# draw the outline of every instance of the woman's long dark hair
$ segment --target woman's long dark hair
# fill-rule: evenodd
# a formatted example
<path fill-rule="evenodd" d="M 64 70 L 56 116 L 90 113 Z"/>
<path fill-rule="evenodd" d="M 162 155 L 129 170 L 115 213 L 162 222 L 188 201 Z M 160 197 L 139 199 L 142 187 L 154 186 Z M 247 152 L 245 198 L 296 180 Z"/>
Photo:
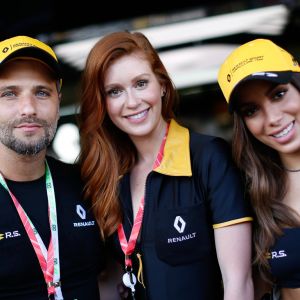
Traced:
<path fill-rule="evenodd" d="M 291 227 L 300 226 L 299 215 L 294 211 L 283 203 L 282 201 L 287 192 L 288 186 L 287 176 L 277 151 L 267 146 L 254 138 L 247 128 L 240 114 L 235 111 L 233 117 L 234 125 L 232 141 L 233 149 L 233 156 L 238 166 L 243 172 L 245 176 L 250 199 L 255 213 L 255 218 L 253 234 L 254 244 L 254 263 L 266 281 L 272 280 L 270 275 L 267 254 L 271 246 L 274 244 L 276 237 L 282 235 L 284 227 Z M 291 83 L 300 91 L 300 73 L 294 73 Z"/>

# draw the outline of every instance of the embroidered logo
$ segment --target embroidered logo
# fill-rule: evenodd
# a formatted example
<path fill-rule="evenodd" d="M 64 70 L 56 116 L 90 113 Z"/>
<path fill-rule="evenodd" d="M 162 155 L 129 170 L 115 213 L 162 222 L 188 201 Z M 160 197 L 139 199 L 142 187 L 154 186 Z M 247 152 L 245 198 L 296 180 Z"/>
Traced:
<path fill-rule="evenodd" d="M 86 212 L 81 205 L 76 205 L 76 210 L 77 214 L 81 217 L 80 218 L 84 220 L 85 218 L 86 220 Z"/>
<path fill-rule="evenodd" d="M 18 230 L 17 230 L 10 232 L 10 231 L 2 233 L 0 233 L 0 240 L 6 239 L 13 238 L 21 236 L 21 235 Z"/>
<path fill-rule="evenodd" d="M 170 244 L 176 243 L 179 242 L 183 242 L 187 240 L 196 238 L 196 232 L 191 232 L 193 233 L 187 233 L 187 234 L 174 237 L 171 237 L 167 238 L 167 243 Z M 174 222 L 173 226 L 179 233 L 183 233 L 186 227 L 186 223 L 182 218 L 181 216 L 176 216 Z"/>
<path fill-rule="evenodd" d="M 275 251 L 267 252 L 266 254 L 266 258 L 269 259 L 273 259 L 278 258 L 285 257 L 288 255 L 285 252 L 285 250 L 277 250 L 279 251 Z"/>
<path fill-rule="evenodd" d="M 95 221 L 93 220 L 89 221 L 79 222 L 74 222 L 73 225 L 75 227 L 84 227 L 95 226 Z M 76 205 L 76 212 L 79 217 L 83 220 L 86 220 L 86 212 L 84 208 L 80 205 Z"/>
<path fill-rule="evenodd" d="M 176 216 L 176 217 L 174 221 L 174 228 L 180 233 L 182 233 L 185 229 L 186 223 L 180 216 Z"/>
<path fill-rule="evenodd" d="M 288 255 L 285 253 L 285 250 L 280 250 L 278 251 L 272 251 L 271 254 L 271 259 L 275 259 L 285 257 Z"/>

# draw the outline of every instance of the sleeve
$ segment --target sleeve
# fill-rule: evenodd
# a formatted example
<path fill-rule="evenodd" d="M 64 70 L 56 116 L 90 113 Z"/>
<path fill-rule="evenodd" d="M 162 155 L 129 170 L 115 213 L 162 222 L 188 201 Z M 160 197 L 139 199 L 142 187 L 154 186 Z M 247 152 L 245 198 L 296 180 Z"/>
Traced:
<path fill-rule="evenodd" d="M 201 162 L 197 170 L 199 178 L 202 182 L 205 193 L 211 212 L 213 227 L 216 228 L 227 226 L 243 222 L 252 221 L 252 214 L 250 204 L 246 196 L 244 183 L 241 174 L 235 165 L 232 159 L 230 146 L 226 141 L 218 137 L 211 138 L 202 146 L 200 151 L 197 151 L 196 160 Z"/>

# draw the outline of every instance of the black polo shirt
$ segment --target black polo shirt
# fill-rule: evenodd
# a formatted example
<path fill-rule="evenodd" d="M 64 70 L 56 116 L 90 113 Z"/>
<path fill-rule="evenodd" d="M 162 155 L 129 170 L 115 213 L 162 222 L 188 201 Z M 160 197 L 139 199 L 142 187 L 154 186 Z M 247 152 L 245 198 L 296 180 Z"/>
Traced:
<path fill-rule="evenodd" d="M 188 132 L 182 127 L 171 122 L 165 147 L 163 160 L 160 166 L 149 174 L 146 181 L 144 214 L 140 236 L 133 256 L 134 272 L 138 277 L 138 270 L 143 270 L 145 290 L 139 282 L 136 286 L 136 299 L 163 300 L 218 300 L 223 298 L 222 280 L 215 247 L 214 236 L 214 228 L 222 227 L 252 220 L 249 204 L 245 201 L 243 185 L 239 172 L 233 164 L 229 145 L 221 138 L 203 135 L 193 132 Z M 124 214 L 123 223 L 127 240 L 131 232 L 133 222 L 130 187 L 130 173 L 121 179 L 120 196 Z M 120 262 L 124 265 L 124 255 L 122 251 L 116 234 L 112 241 Z M 137 255 L 141 254 L 141 264 Z"/>

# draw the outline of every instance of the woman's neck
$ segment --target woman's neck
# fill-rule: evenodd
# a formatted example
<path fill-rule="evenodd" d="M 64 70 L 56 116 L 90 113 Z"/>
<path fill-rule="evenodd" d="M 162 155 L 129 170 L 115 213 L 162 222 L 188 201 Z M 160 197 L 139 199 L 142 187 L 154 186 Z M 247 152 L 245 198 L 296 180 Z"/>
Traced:
<path fill-rule="evenodd" d="M 146 136 L 140 137 L 133 137 L 132 140 L 137 150 L 138 156 L 138 162 L 143 163 L 154 163 L 160 148 L 162 142 L 166 132 L 167 124 L 165 121 L 162 121 L 160 125 L 150 134 Z"/>

